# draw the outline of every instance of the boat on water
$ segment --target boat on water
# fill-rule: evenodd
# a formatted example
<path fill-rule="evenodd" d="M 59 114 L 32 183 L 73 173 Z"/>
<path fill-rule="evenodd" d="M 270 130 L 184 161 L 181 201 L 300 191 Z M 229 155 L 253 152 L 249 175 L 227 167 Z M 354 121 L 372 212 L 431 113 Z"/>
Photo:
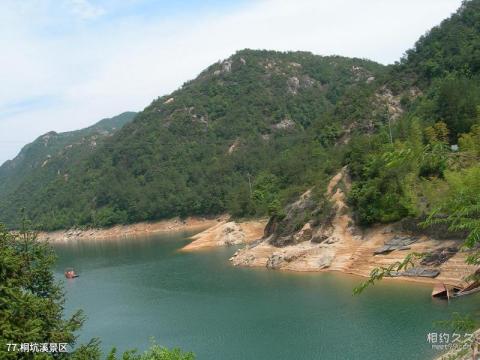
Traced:
<path fill-rule="evenodd" d="M 453 286 L 449 286 L 445 284 L 441 283 L 436 284 L 433 289 L 432 293 L 432 297 L 445 299 L 450 300 L 450 299 L 475 293 L 480 291 L 480 282 L 476 281 L 462 288 Z"/>
<path fill-rule="evenodd" d="M 67 279 L 71 279 L 75 278 L 79 276 L 75 271 L 73 268 L 66 268 L 64 274 Z"/>

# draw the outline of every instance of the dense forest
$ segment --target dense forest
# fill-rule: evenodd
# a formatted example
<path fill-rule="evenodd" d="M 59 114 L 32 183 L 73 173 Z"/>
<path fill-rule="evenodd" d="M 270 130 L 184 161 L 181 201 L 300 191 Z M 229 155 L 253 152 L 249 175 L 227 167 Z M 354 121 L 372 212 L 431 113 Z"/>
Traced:
<path fill-rule="evenodd" d="M 390 133 L 385 129 L 373 135 L 361 135 L 352 140 L 343 162 L 348 164 L 354 183 L 350 196 L 350 201 L 356 211 L 357 219 L 361 224 L 367 225 L 377 222 L 390 222 L 410 216 L 420 217 L 442 209 L 444 215 L 454 208 L 450 201 L 461 196 L 470 196 L 470 203 L 478 202 L 478 188 L 480 184 L 480 69 L 480 1 L 469 1 L 464 3 L 458 12 L 422 37 L 400 62 L 390 68 L 383 86 L 389 86 L 398 95 L 404 112 L 395 123 Z M 413 99 L 405 96 L 410 93 L 417 94 Z M 445 205 L 450 202 L 450 207 Z"/>
<path fill-rule="evenodd" d="M 22 191 L 26 198 L 40 187 L 51 182 L 60 177 L 68 179 L 70 168 L 74 167 L 91 154 L 119 129 L 135 117 L 136 113 L 132 112 L 126 112 L 114 117 L 104 119 L 89 127 L 81 130 L 61 133 L 50 132 L 41 136 L 33 142 L 25 146 L 13 160 L 6 161 L 0 168 L 0 204 L 4 204 L 7 198 Z"/>
<path fill-rule="evenodd" d="M 281 218 L 286 205 L 307 189 L 315 188 L 319 204 L 329 205 L 321 197 L 328 180 L 342 168 L 346 168 L 352 180 L 348 201 L 357 223 L 363 226 L 412 218 L 429 224 L 446 223 L 452 229 L 466 232 L 466 246 L 478 249 L 480 231 L 480 0 L 465 1 L 459 11 L 420 38 L 398 63 L 386 67 L 367 60 L 317 56 L 309 53 L 243 50 L 211 67 L 170 95 L 158 98 L 140 114 L 126 113 L 81 131 L 62 134 L 48 133 L 24 148 L 18 157 L 0 166 L 0 217 L 11 228 L 21 228 L 23 213 L 40 228 L 50 230 L 75 226 L 101 226 L 190 215 L 212 215 L 227 212 L 236 217 L 274 215 Z M 17 359 L 17 354 L 6 351 L 7 339 L 16 338 L 42 342 L 64 342 L 76 348 L 71 354 L 38 355 L 38 359 L 101 359 L 100 348 L 97 339 L 83 345 L 76 344 L 76 334 L 85 320 L 81 311 L 66 319 L 63 313 L 64 296 L 50 269 L 55 259 L 49 247 L 27 231 L 12 233 L 0 224 L 0 272 L 2 315 L 0 319 L 0 358 Z M 194 359 L 193 354 L 154 346 L 142 355 L 130 351 L 118 357 L 113 349 L 106 359 Z M 466 260 L 480 265 L 478 250 Z M 301 218 L 299 226 L 319 215 L 313 213 Z"/>
<path fill-rule="evenodd" d="M 57 174 L 54 178 L 34 176 L 1 199 L 0 212 L 10 227 L 18 227 L 18 209 L 25 207 L 30 218 L 43 229 L 54 229 L 75 226 L 100 226 L 190 215 L 210 215 L 228 212 L 235 216 L 265 215 L 277 211 L 295 195 L 331 175 L 340 162 L 340 154 L 334 147 L 352 121 L 348 113 L 336 110 L 339 102 L 359 113 L 366 110 L 353 104 L 358 100 L 358 94 L 367 97 L 374 92 L 374 78 L 384 70 L 382 66 L 370 61 L 337 57 L 323 57 L 301 52 L 293 53 L 244 50 L 223 61 L 213 65 L 175 92 L 156 100 L 119 131 L 99 145 L 96 150 L 60 170 L 53 163 L 44 165 Z"/>
<path fill-rule="evenodd" d="M 40 228 L 50 230 L 75 226 L 109 226 L 114 224 L 192 215 L 213 215 L 227 212 L 236 217 L 282 214 L 282 208 L 308 188 L 323 189 L 329 178 L 343 166 L 347 166 L 353 181 L 349 201 L 358 223 L 366 226 L 378 222 L 392 222 L 408 217 L 422 217 L 443 206 L 439 201 L 478 185 L 480 144 L 480 0 L 465 1 L 459 11 L 420 38 L 398 63 L 386 67 L 370 61 L 336 56 L 323 57 L 304 52 L 286 52 L 243 50 L 211 66 L 172 94 L 158 98 L 113 136 L 107 138 L 92 151 L 68 164 L 60 171 L 47 162 L 46 166 L 56 170 L 54 177 L 30 176 L 28 181 L 19 181 L 15 189 L 0 197 L 0 213 L 10 227 L 18 227 L 19 209 L 25 206 L 28 215 Z"/>

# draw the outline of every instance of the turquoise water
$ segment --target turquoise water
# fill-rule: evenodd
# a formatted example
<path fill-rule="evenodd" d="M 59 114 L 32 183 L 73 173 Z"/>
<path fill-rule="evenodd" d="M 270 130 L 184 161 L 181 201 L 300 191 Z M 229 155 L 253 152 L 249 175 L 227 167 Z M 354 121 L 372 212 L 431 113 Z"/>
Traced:
<path fill-rule="evenodd" d="M 352 288 L 360 282 L 360 278 L 335 273 L 305 274 L 231 267 L 228 260 L 235 249 L 218 249 L 190 253 L 178 252 L 188 241 L 186 233 L 147 238 L 100 241 L 78 241 L 54 245 L 59 257 L 56 273 L 66 287 L 66 313 L 70 314 L 77 309 L 82 308 L 88 317 L 79 341 L 86 341 L 93 337 L 100 337 L 105 350 L 115 346 L 120 350 L 135 348 L 142 350 L 148 346 L 150 337 L 154 337 L 157 343 L 170 347 L 175 346 L 195 352 L 199 360 L 254 359 L 274 360 L 293 359 L 430 359 L 439 354 L 432 350 L 426 340 L 427 333 L 437 331 L 433 326 L 433 321 L 444 319 L 453 311 L 468 311 L 474 309 L 480 298 L 476 296 L 468 297 L 450 303 L 430 298 L 431 287 L 397 282 L 383 282 L 360 296 L 352 297 Z M 65 280 L 62 275 L 64 268 L 73 266 L 82 275 L 74 280 Z"/>

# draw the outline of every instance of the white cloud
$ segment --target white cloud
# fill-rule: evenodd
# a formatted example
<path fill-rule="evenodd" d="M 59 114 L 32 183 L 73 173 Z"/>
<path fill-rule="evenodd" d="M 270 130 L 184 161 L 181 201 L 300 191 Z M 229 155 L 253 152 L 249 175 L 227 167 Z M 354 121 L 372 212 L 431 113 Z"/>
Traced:
<path fill-rule="evenodd" d="M 92 5 L 88 0 L 69 0 L 72 12 L 77 15 L 82 19 L 88 20 L 89 19 L 93 19 L 103 15 L 105 11 L 101 7 Z"/>
<path fill-rule="evenodd" d="M 56 1 L 25 0 L 20 8 L 14 0 L 0 4 L 0 47 L 7 50 L 0 58 L 0 108 L 7 114 L 9 106 L 38 98 L 55 99 L 42 106 L 33 106 L 0 118 L 0 163 L 18 152 L 20 142 L 27 142 L 50 130 L 63 131 L 76 129 L 89 125 L 102 118 L 128 110 L 140 110 L 158 96 L 171 92 L 212 63 L 244 48 L 284 50 L 306 50 L 322 55 L 335 54 L 368 58 L 384 63 L 392 63 L 411 47 L 419 36 L 453 12 L 461 4 L 461 0 L 364 0 L 255 0 L 234 8 L 199 13 L 182 14 L 169 19 L 164 13 L 111 18 L 109 12 L 84 0 L 69 0 L 70 9 L 81 21 L 73 21 L 55 7 Z"/>

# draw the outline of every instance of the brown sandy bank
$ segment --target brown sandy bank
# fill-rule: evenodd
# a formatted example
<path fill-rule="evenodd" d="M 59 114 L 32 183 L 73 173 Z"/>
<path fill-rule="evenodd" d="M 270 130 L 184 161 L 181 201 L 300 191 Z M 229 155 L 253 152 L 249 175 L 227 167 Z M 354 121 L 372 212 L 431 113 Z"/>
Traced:
<path fill-rule="evenodd" d="M 379 267 L 387 267 L 392 264 L 403 261 L 409 253 L 440 253 L 450 248 L 459 248 L 462 241 L 450 240 L 438 240 L 425 236 L 415 236 L 411 234 L 399 232 L 389 225 L 379 225 L 363 230 L 355 226 L 346 202 L 346 196 L 343 189 L 349 190 L 350 184 L 347 172 L 344 168 L 329 183 L 327 194 L 333 204 L 334 214 L 329 225 L 315 227 L 309 223 L 293 235 L 293 240 L 286 246 L 276 246 L 273 235 L 255 242 L 236 252 L 230 260 L 235 266 L 262 267 L 280 270 L 306 272 L 335 271 L 368 277 L 373 269 Z M 467 253 L 460 251 L 452 256 L 439 262 L 427 263 L 418 260 L 414 265 L 415 271 L 439 273 L 437 277 L 421 277 L 410 273 L 390 279 L 429 283 L 444 283 L 451 286 L 462 287 L 466 285 L 464 278 L 473 273 L 477 267 L 465 264 Z M 399 239 L 406 243 L 386 251 L 379 250 Z M 298 207 L 310 196 L 308 190 L 297 203 Z"/>
<path fill-rule="evenodd" d="M 335 271 L 367 277 L 375 267 L 387 267 L 391 264 L 403 260 L 409 252 L 427 252 L 447 246 L 458 246 L 458 241 L 440 241 L 423 237 L 408 250 L 396 250 L 388 254 L 374 254 L 375 250 L 382 246 L 385 240 L 391 237 L 391 234 L 385 233 L 383 228 L 373 229 L 368 235 L 360 238 L 340 237 L 329 243 L 323 243 L 319 244 L 307 241 L 295 245 L 279 248 L 269 244 L 268 239 L 244 248 L 236 252 L 231 259 L 234 266 L 263 267 L 280 270 L 304 272 L 314 272 Z M 463 286 L 467 284 L 463 279 L 475 271 L 476 267 L 465 263 L 466 253 L 460 252 L 439 266 L 433 268 L 441 271 L 437 278 L 401 276 L 387 279 L 429 283 L 443 283 L 454 286 Z"/>
<path fill-rule="evenodd" d="M 225 222 L 226 216 L 214 218 L 209 218 L 191 217 L 184 219 L 176 218 L 154 222 L 147 222 L 125 225 L 117 225 L 110 228 L 94 229 L 76 229 L 62 230 L 51 232 L 42 232 L 38 233 L 38 239 L 42 241 L 58 242 L 67 241 L 75 239 L 90 239 L 94 240 L 119 238 L 126 237 L 147 236 L 161 233 L 181 231 L 199 231 L 219 224 Z"/>

